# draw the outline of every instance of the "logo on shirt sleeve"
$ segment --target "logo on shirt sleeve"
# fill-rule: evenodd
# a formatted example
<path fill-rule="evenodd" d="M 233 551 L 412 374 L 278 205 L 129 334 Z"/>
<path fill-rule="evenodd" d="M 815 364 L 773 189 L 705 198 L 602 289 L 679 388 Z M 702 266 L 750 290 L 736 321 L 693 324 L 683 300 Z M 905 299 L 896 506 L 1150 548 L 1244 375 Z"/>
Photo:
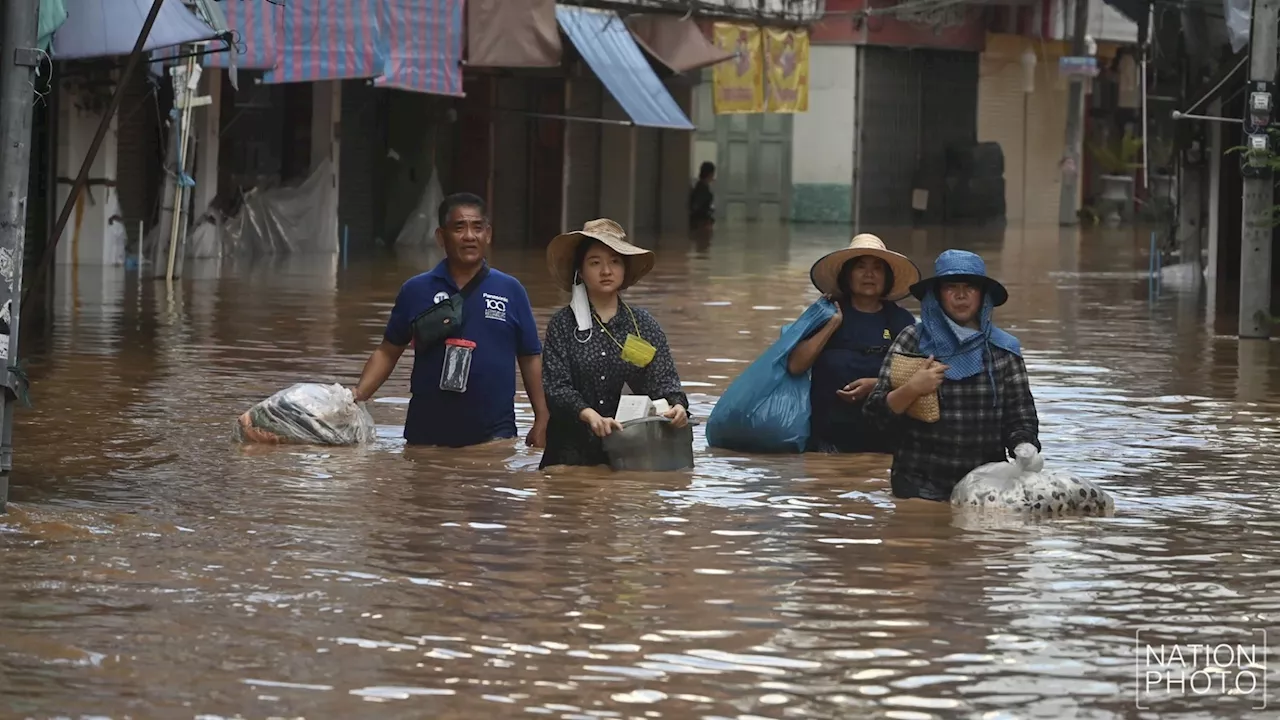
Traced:
<path fill-rule="evenodd" d="M 438 304 L 447 300 L 450 296 L 448 292 L 443 291 L 436 293 L 433 299 L 433 304 Z"/>
<path fill-rule="evenodd" d="M 488 293 L 483 293 L 483 297 L 485 304 L 485 317 L 487 319 L 505 322 L 507 319 L 507 307 L 509 300 L 508 298 Z"/>
<path fill-rule="evenodd" d="M 890 332 L 888 329 L 884 329 L 883 334 L 883 339 L 889 340 L 892 339 Z"/>

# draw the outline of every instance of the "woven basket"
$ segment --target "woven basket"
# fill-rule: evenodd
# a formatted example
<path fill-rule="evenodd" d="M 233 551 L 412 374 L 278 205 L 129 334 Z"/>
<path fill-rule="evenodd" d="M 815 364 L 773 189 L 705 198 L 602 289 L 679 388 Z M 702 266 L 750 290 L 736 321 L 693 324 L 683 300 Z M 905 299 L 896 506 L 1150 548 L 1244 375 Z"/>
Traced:
<path fill-rule="evenodd" d="M 928 358 L 918 357 L 894 353 L 891 360 L 890 369 L 891 389 L 897 389 L 908 383 L 914 374 L 926 365 Z M 931 423 L 937 422 L 940 418 L 940 408 L 937 390 L 919 398 L 907 409 L 907 415 L 922 422 Z"/>

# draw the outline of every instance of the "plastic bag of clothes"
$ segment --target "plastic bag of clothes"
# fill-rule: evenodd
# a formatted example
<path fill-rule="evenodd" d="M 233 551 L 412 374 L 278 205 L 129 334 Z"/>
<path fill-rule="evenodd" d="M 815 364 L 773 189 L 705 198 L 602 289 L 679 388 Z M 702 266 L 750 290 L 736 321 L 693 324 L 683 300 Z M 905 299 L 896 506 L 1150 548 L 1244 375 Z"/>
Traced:
<path fill-rule="evenodd" d="M 1014 514 L 1035 516 L 1080 515 L 1110 516 L 1114 511 L 1114 500 L 1105 490 L 1090 481 L 1062 471 L 1044 469 L 1039 453 L 1032 451 L 1018 455 L 1014 462 L 996 462 L 983 465 L 969 472 L 952 491 L 951 502 L 953 508 L 967 512 Z"/>
<path fill-rule="evenodd" d="M 822 297 L 807 309 L 794 323 L 784 326 L 779 339 L 732 382 L 717 402 L 707 422 L 706 433 L 708 446 L 754 453 L 803 453 L 810 435 L 810 372 L 796 376 L 787 372 L 788 357 L 794 347 L 828 321 L 835 313 L 835 305 Z"/>
<path fill-rule="evenodd" d="M 274 394 L 251 408 L 239 417 L 236 427 L 236 437 L 240 442 L 281 444 L 354 445 L 370 442 L 375 437 L 375 427 L 371 416 L 361 404 L 356 403 L 352 391 L 338 384 L 327 385 L 311 383 L 302 383 L 293 385 Z"/>

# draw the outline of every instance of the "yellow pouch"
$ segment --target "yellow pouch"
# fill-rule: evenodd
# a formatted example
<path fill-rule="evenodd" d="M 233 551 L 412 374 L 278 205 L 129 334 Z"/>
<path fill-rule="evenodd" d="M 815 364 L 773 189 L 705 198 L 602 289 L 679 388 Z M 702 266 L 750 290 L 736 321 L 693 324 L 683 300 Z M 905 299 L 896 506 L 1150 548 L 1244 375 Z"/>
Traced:
<path fill-rule="evenodd" d="M 656 348 L 636 334 L 629 333 L 622 347 L 620 356 L 623 361 L 641 368 L 647 367 L 652 361 L 656 354 Z"/>

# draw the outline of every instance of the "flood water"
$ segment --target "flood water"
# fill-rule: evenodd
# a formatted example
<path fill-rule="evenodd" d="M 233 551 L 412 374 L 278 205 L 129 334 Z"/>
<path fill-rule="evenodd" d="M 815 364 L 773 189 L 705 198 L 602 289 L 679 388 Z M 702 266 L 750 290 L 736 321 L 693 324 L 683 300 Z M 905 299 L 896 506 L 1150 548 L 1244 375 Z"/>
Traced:
<path fill-rule="evenodd" d="M 461 451 L 405 450 L 401 439 L 410 355 L 371 405 L 381 440 L 363 449 L 240 447 L 229 440 L 235 416 L 293 381 L 355 382 L 403 279 L 432 265 L 436 256 L 405 252 L 392 261 L 294 259 L 193 268 L 168 297 L 162 285 L 93 268 L 59 276 L 53 333 L 30 362 L 34 407 L 19 412 L 11 512 L 0 520 L 0 712 L 2 718 L 759 718 L 1275 718 L 1260 694 L 1182 693 L 1135 699 L 1135 643 L 1253 643 L 1280 611 L 1279 366 L 1273 345 L 1211 336 L 1196 295 L 1150 291 L 1144 231 L 1037 231 L 884 231 L 881 236 L 930 272 L 937 252 L 951 245 L 979 251 L 1013 296 L 996 320 L 1022 339 L 1040 413 L 1047 463 L 1099 481 L 1117 497 L 1116 517 L 968 528 L 943 504 L 895 501 L 888 489 L 888 459 L 820 456 L 754 457 L 708 449 L 698 427 L 695 472 L 670 474 L 541 473 L 523 440 Z M 705 419 L 719 392 L 815 298 L 807 270 L 822 253 L 848 244 L 848 228 L 722 228 L 710 243 L 659 242 L 657 269 L 628 296 L 654 313 L 668 334 L 695 415 Z M 493 263 L 525 281 L 541 323 L 568 300 L 546 282 L 541 252 L 494 248 Z M 516 399 L 523 434 L 532 420 L 524 395 Z"/>

